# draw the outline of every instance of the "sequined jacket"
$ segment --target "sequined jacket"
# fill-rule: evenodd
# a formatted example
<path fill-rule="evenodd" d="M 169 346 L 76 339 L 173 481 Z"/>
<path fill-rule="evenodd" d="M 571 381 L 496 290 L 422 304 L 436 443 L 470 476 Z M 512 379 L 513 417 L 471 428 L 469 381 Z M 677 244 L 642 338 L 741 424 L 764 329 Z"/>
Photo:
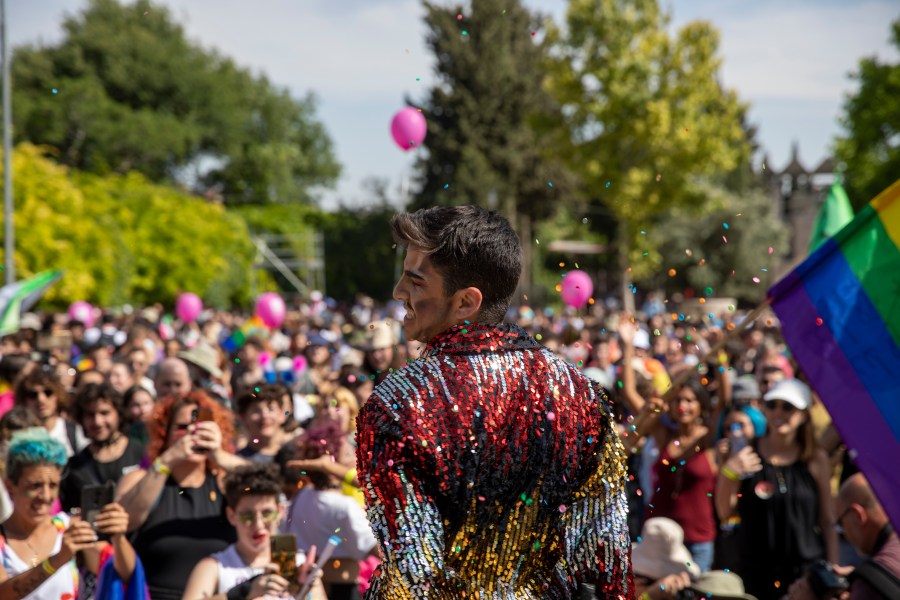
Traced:
<path fill-rule="evenodd" d="M 375 390 L 358 415 L 358 475 L 366 497 L 368 517 L 382 550 L 383 562 L 373 577 L 366 600 L 487 598 L 508 600 L 582 598 L 578 591 L 584 583 L 596 586 L 597 598 L 633 598 L 625 486 L 625 454 L 614 428 L 606 396 L 574 367 L 547 350 L 518 325 L 459 325 L 432 339 L 421 358 L 388 376 Z"/>

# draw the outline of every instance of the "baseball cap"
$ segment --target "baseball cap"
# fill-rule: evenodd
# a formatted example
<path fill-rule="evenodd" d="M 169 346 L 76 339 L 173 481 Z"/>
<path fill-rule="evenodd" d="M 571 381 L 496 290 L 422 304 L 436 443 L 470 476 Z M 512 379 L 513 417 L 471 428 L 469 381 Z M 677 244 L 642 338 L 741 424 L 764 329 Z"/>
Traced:
<path fill-rule="evenodd" d="M 802 410 L 808 408 L 811 402 L 811 392 L 809 387 L 801 381 L 796 379 L 785 379 L 776 383 L 764 396 L 763 400 L 767 402 L 777 400 L 785 401 L 791 404 L 797 409 Z"/>
<path fill-rule="evenodd" d="M 753 375 L 741 375 L 732 382 L 732 396 L 734 400 L 741 401 L 757 400 L 761 396 L 759 385 L 756 379 Z"/>
<path fill-rule="evenodd" d="M 641 328 L 636 331 L 635 330 L 633 342 L 634 347 L 639 349 L 650 350 L 651 346 L 649 333 L 645 330 Z"/>

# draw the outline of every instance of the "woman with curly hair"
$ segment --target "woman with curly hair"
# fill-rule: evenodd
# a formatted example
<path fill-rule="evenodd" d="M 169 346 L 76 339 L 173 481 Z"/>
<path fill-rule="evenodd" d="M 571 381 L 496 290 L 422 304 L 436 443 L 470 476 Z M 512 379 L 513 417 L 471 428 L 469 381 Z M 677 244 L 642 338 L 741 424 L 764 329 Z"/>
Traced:
<path fill-rule="evenodd" d="M 68 458 L 88 445 L 88 441 L 78 427 L 73 423 L 65 419 L 62 415 L 68 408 L 68 396 L 62 384 L 54 372 L 35 367 L 18 380 L 15 390 L 15 404 L 29 409 L 36 415 L 52 437 L 61 443 L 65 449 Z"/>
<path fill-rule="evenodd" d="M 194 391 L 183 397 L 170 397 L 156 405 L 152 421 L 148 422 L 151 438 L 147 456 L 153 461 L 151 467 L 128 473 L 119 481 L 118 496 L 130 516 L 129 531 L 135 531 L 135 547 L 144 562 L 151 595 L 154 600 L 180 599 L 193 567 L 204 557 L 224 549 L 235 540 L 234 530 L 228 524 L 222 490 L 224 477 L 228 471 L 247 462 L 232 454 L 234 433 L 232 413 L 202 391 Z"/>
<path fill-rule="evenodd" d="M 93 524 L 61 513 L 51 517 L 51 509 L 59 490 L 62 470 L 67 459 L 64 447 L 39 426 L 14 433 L 8 452 L 6 482 L 14 509 L 10 518 L 0 526 L 0 600 L 14 599 L 76 598 L 78 593 L 78 573 L 74 560 L 76 553 L 83 552 L 85 567 L 95 574 L 102 561 L 101 556 L 112 557 L 112 567 L 126 584 L 130 580 L 137 561 L 134 550 L 125 537 L 128 515 L 119 504 L 112 503 L 103 507 Z M 97 533 L 111 535 L 111 545 L 98 541 Z"/>

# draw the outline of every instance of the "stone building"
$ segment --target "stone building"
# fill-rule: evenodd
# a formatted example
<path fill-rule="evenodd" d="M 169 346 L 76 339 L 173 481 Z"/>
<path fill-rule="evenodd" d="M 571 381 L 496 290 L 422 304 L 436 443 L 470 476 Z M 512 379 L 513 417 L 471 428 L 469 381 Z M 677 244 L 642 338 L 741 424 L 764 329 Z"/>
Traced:
<path fill-rule="evenodd" d="M 776 280 L 786 274 L 806 257 L 813 227 L 817 214 L 834 179 L 835 164 L 831 158 L 826 158 L 813 169 L 806 168 L 800 160 L 798 144 L 795 142 L 792 146 L 791 158 L 788 164 L 780 171 L 772 169 L 765 156 L 763 163 L 763 175 L 773 197 L 773 210 L 778 218 L 788 226 L 790 233 L 790 244 L 779 254 L 780 262 L 775 266 Z"/>

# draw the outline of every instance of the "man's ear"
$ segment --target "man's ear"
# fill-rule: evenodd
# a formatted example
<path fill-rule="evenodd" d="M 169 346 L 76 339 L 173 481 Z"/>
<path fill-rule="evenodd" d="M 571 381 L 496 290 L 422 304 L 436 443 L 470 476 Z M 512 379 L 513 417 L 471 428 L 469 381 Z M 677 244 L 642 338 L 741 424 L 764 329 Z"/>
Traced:
<path fill-rule="evenodd" d="M 229 506 L 226 506 L 226 517 L 228 521 L 233 527 L 237 527 L 237 522 L 235 512 L 233 508 Z"/>
<path fill-rule="evenodd" d="M 477 287 L 468 287 L 459 290 L 454 293 L 453 308 L 453 314 L 455 322 L 462 322 L 464 321 L 475 322 L 480 312 L 483 298 L 482 293 Z"/>

